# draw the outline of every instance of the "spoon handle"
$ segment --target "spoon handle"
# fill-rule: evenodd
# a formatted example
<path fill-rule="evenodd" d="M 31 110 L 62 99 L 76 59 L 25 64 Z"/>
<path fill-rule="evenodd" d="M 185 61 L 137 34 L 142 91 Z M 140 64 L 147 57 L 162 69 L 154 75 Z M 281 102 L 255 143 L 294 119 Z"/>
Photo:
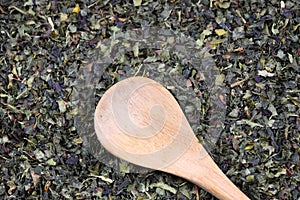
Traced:
<path fill-rule="evenodd" d="M 161 170 L 179 176 L 192 182 L 201 187 L 212 194 L 216 197 L 222 200 L 249 200 L 249 198 L 234 185 L 226 176 L 211 158 L 206 151 L 198 141 L 194 141 L 190 148 L 186 151 L 183 156 L 170 166 Z"/>

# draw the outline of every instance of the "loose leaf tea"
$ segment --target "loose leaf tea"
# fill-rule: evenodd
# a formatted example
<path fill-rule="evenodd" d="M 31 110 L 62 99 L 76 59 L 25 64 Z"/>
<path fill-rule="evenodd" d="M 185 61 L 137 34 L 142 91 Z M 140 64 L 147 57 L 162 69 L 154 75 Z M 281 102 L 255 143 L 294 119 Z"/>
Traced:
<path fill-rule="evenodd" d="M 22 1 L 0 0 L 0 179 L 0 199 L 204 199 L 216 199 L 205 191 L 180 178 L 160 172 L 150 172 L 146 174 L 129 174 L 131 166 L 127 162 L 118 161 L 119 170 L 112 168 L 91 153 L 103 151 L 95 139 L 94 144 L 87 144 L 86 138 L 81 137 L 81 130 L 92 124 L 90 116 L 80 112 L 84 109 L 88 113 L 93 113 L 97 102 L 108 88 L 123 78 L 139 75 L 159 79 L 176 98 L 191 121 L 194 132 L 201 143 L 209 148 L 209 152 L 223 172 L 251 199 L 300 199 L 300 133 L 300 87 L 300 41 L 300 2 L 296 0 L 279 1 L 275 0 L 232 1 L 226 0 L 176 0 L 164 1 L 142 0 L 125 1 L 117 0 L 55 1 Z M 137 29 L 147 31 L 147 26 L 167 30 L 157 37 L 160 47 L 142 48 L 145 40 L 136 41 L 134 48 L 127 40 L 118 41 L 118 35 Z M 190 46 L 197 47 L 203 62 L 198 66 L 182 54 Z M 219 107 L 225 107 L 224 120 L 214 120 L 212 113 Z M 84 98 L 77 87 L 83 80 L 90 92 Z M 173 37 L 171 32 L 191 38 L 193 43 Z M 203 68 L 220 72 L 209 77 Z M 90 122 L 79 127 L 75 120 L 80 116 L 83 122 Z M 174 53 L 167 48 L 169 44 L 178 44 Z M 108 58 L 111 52 L 117 53 L 115 59 Z M 98 79 L 94 81 L 89 74 L 97 74 Z M 89 97 L 94 97 L 94 102 L 85 103 Z M 221 128 L 220 132 L 211 131 L 214 127 Z M 213 135 L 217 135 L 216 140 L 209 140 Z M 88 145 L 96 147 L 92 152 Z M 208 88 L 218 88 L 212 92 Z M 140 38 L 131 36 L 131 40 Z M 218 91 L 224 89 L 224 94 Z M 101 66 L 108 63 L 106 68 Z"/>

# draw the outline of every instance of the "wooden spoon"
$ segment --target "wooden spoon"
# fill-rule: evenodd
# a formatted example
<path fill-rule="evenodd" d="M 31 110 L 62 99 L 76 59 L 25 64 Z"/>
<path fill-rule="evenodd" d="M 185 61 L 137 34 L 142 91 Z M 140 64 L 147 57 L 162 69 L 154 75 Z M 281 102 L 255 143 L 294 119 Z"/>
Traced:
<path fill-rule="evenodd" d="M 229 200 L 244 200 L 249 198 L 238 189 L 225 175 L 218 167 L 202 146 L 194 135 L 193 131 L 174 97 L 160 84 L 150 79 L 142 77 L 132 77 L 119 82 L 106 91 L 97 106 L 94 119 L 96 132 L 98 139 L 107 150 L 114 155 L 122 159 L 137 165 L 170 173 L 184 178 L 196 184 L 220 199 Z"/>

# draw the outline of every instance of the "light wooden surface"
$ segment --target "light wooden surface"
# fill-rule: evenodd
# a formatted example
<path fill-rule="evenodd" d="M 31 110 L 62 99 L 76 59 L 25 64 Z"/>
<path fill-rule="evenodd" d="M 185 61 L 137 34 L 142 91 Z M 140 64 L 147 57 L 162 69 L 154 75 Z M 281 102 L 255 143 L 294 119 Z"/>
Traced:
<path fill-rule="evenodd" d="M 150 79 L 142 77 L 132 77 L 119 82 L 106 91 L 97 106 L 95 113 L 95 128 L 98 139 L 105 148 L 114 155 L 129 162 L 145 167 L 163 171 L 169 173 L 182 177 L 198 185 L 220 199 L 229 200 L 244 200 L 249 198 L 240 191 L 224 174 L 218 167 L 195 137 L 193 132 L 188 122 L 174 97 L 160 84 Z"/>

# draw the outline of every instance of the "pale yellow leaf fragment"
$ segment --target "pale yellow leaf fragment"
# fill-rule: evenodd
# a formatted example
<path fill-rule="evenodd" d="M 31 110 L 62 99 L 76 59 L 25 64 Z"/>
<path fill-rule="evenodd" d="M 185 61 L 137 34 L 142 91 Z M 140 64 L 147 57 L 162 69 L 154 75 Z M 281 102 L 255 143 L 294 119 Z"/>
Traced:
<path fill-rule="evenodd" d="M 50 159 L 49 159 L 46 163 L 51 166 L 56 166 L 57 162 L 52 158 Z"/>
<path fill-rule="evenodd" d="M 259 70 L 258 73 L 258 75 L 265 77 L 272 77 L 276 75 L 273 73 L 271 73 L 266 70 Z"/>
<path fill-rule="evenodd" d="M 7 86 L 7 89 L 10 90 L 12 88 L 13 84 L 13 74 L 9 74 L 8 76 L 9 82 Z"/>
<path fill-rule="evenodd" d="M 64 13 L 60 13 L 60 20 L 63 21 L 67 21 L 68 19 L 68 15 Z"/>
<path fill-rule="evenodd" d="M 79 4 L 76 4 L 72 11 L 72 13 L 79 13 L 80 12 L 80 8 Z"/>
<path fill-rule="evenodd" d="M 62 113 L 66 112 L 67 108 L 66 104 L 67 105 L 68 104 L 64 101 L 62 100 L 58 100 L 56 101 L 58 104 L 60 113 Z"/>
<path fill-rule="evenodd" d="M 245 146 L 245 150 L 251 150 L 254 146 L 254 142 L 250 141 L 252 142 L 250 142 Z"/>
<path fill-rule="evenodd" d="M 32 85 L 35 77 L 32 75 L 27 81 L 27 86 L 30 88 L 32 88 Z"/>
<path fill-rule="evenodd" d="M 219 36 L 223 36 L 224 35 L 228 32 L 223 29 L 215 29 L 215 33 Z"/>
<path fill-rule="evenodd" d="M 237 15 L 239 16 L 244 24 L 248 22 L 244 19 L 244 18 L 239 10 L 236 10 Z"/>
<path fill-rule="evenodd" d="M 140 6 L 142 4 L 142 0 L 133 0 L 134 6 Z"/>
<path fill-rule="evenodd" d="M 296 31 L 299 26 L 300 28 L 300 23 L 296 24 L 298 25 L 293 26 L 293 31 Z"/>

